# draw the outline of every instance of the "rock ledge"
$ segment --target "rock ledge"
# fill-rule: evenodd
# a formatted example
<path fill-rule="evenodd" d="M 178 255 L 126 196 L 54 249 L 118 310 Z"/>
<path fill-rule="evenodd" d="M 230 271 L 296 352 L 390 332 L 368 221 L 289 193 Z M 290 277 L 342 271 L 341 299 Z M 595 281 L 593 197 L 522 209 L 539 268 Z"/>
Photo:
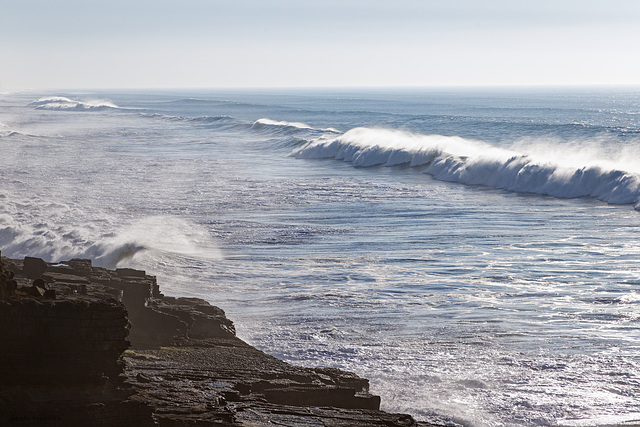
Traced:
<path fill-rule="evenodd" d="M 336 369 L 305 368 L 293 366 L 254 348 L 236 337 L 234 326 L 222 310 L 199 298 L 175 298 L 162 295 L 155 278 L 140 270 L 124 269 L 109 270 L 92 266 L 90 260 L 75 259 L 53 264 L 34 257 L 17 260 L 2 258 L 0 264 L 0 355 L 0 425 L 185 426 L 260 426 L 264 425 L 401 426 L 428 425 L 403 414 L 390 414 L 379 410 L 380 398 L 369 393 L 369 382 L 354 374 Z"/>

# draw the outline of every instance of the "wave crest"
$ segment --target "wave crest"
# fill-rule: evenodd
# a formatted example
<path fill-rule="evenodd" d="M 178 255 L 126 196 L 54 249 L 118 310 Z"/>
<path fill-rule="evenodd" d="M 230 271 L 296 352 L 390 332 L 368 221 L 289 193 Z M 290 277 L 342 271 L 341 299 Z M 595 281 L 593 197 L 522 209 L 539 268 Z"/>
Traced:
<path fill-rule="evenodd" d="M 441 135 L 419 135 L 387 129 L 355 128 L 338 137 L 321 137 L 294 150 L 290 155 L 297 158 L 333 158 L 351 163 L 355 166 L 365 167 L 378 165 L 389 166 L 407 164 L 413 167 L 422 166 L 426 173 L 439 180 L 484 186 L 518 192 L 541 194 L 562 198 L 591 197 L 613 204 L 635 204 L 636 209 L 640 210 L 640 177 L 634 169 L 620 163 L 605 159 L 586 159 L 583 152 L 558 152 L 551 155 L 536 155 L 533 147 L 528 154 L 522 151 L 497 147 L 482 141 Z"/>
<path fill-rule="evenodd" d="M 96 266 L 111 268 L 122 266 L 134 266 L 142 263 L 153 264 L 161 260 L 173 260 L 177 257 L 189 259 L 222 259 L 221 251 L 205 229 L 191 222 L 179 218 L 167 216 L 156 216 L 140 219 L 116 234 L 99 238 L 97 243 L 88 235 L 92 234 L 86 229 L 72 229 L 52 224 L 47 221 L 31 224 L 18 221 L 11 214 L 0 214 L 0 245 L 3 255 L 15 258 L 22 258 L 26 256 L 35 256 L 50 261 L 56 261 L 75 258 L 91 258 Z M 57 209 L 68 209 L 64 205 Z"/>
<path fill-rule="evenodd" d="M 0 137 L 8 137 L 20 135 L 25 135 L 21 133 L 13 130 L 7 125 L 1 122 L 0 123 Z"/>
<path fill-rule="evenodd" d="M 116 235 L 92 246 L 87 252 L 97 265 L 111 268 L 126 261 L 137 261 L 136 257 L 142 256 L 157 259 L 166 257 L 177 256 L 192 258 L 222 259 L 222 254 L 206 230 L 186 220 L 169 216 L 155 216 L 140 219 Z"/>
<path fill-rule="evenodd" d="M 332 128 L 315 128 L 305 123 L 297 122 L 278 121 L 266 118 L 261 118 L 253 123 L 251 127 L 253 130 L 274 132 L 273 133 L 281 135 L 291 135 L 303 132 L 307 132 L 332 133 L 336 134 L 341 133 L 337 130 Z"/>
<path fill-rule="evenodd" d="M 98 111 L 110 109 L 120 109 L 118 106 L 109 101 L 103 100 L 89 100 L 85 101 L 73 100 L 69 98 L 60 96 L 52 96 L 50 97 L 43 97 L 29 103 L 30 106 L 34 106 L 37 109 L 56 110 L 79 111 Z"/>

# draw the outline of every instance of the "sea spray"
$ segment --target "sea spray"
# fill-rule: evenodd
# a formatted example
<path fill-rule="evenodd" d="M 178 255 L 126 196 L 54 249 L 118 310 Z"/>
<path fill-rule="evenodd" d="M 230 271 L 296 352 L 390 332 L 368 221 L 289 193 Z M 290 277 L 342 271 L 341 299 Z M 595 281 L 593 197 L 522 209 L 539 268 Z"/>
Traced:
<path fill-rule="evenodd" d="M 222 253 L 214 240 L 205 229 L 186 219 L 168 216 L 157 216 L 142 218 L 116 232 L 100 236 L 92 236 L 90 228 L 74 229 L 52 223 L 39 225 L 34 227 L 16 222 L 13 217 L 3 213 L 0 217 L 0 245 L 7 256 L 18 258 L 29 256 L 40 257 L 48 261 L 55 261 L 76 258 L 88 258 L 93 260 L 96 266 L 112 268 L 139 263 L 148 264 L 167 256 L 216 260 L 222 259 Z"/>
<path fill-rule="evenodd" d="M 640 176 L 634 171 L 616 168 L 618 163 L 607 159 L 588 159 L 579 152 L 574 156 L 584 160 L 582 165 L 564 156 L 555 158 L 548 155 L 525 154 L 512 149 L 497 147 L 482 141 L 438 135 L 420 135 L 389 129 L 355 128 L 335 138 L 324 136 L 293 150 L 291 156 L 299 158 L 336 158 L 360 167 L 380 165 L 389 166 L 408 164 L 414 167 L 424 165 L 424 172 L 439 180 L 492 187 L 516 192 L 540 194 L 563 198 L 592 197 L 612 204 L 633 204 L 640 210 Z M 621 167 L 630 166 L 629 163 L 619 162 Z M 540 151 L 531 148 L 535 143 L 528 146 L 531 152 Z"/>
<path fill-rule="evenodd" d="M 178 256 L 195 259 L 221 260 L 223 256 L 216 243 L 205 229 L 188 220 L 169 216 L 144 217 L 125 228 L 112 237 L 106 239 L 102 242 L 92 246 L 87 252 L 96 261 L 96 265 L 112 268 L 127 263 L 144 263 L 145 259 L 136 259 L 140 257 L 147 258 L 146 263 L 151 259 L 158 259 L 164 256 Z"/>

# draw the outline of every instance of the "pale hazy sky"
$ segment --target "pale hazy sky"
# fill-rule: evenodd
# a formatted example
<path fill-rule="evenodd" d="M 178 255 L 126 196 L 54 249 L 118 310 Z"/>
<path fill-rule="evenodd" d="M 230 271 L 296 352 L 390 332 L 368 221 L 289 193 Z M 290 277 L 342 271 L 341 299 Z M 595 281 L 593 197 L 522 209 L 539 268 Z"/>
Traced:
<path fill-rule="evenodd" d="M 551 84 L 640 84 L 640 0 L 351 0 L 170 0 L 0 0 L 0 90 L 55 88 L 105 88 L 345 86 L 395 86 Z"/>

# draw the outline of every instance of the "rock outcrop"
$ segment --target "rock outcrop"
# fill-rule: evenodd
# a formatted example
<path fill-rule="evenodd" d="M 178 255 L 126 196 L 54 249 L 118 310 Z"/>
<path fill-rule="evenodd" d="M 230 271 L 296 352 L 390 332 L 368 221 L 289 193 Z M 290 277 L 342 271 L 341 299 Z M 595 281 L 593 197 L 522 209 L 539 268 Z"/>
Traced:
<path fill-rule="evenodd" d="M 45 269 L 39 268 L 37 276 L 28 264 L 29 276 L 19 267 L 25 262 L 5 260 L 8 267 L 14 269 L 16 274 L 9 273 L 2 262 L 0 267 L 3 289 L 7 287 L 6 282 L 15 282 L 8 287 L 14 291 L 0 295 L 0 425 L 94 425 L 105 426 L 154 425 L 151 408 L 142 402 L 130 399 L 135 390 L 126 382 L 122 353 L 131 345 L 127 339 L 130 327 L 125 306 L 113 296 L 111 290 L 96 283 L 88 285 L 82 293 L 71 283 L 57 283 L 50 278 L 48 283 L 41 278 Z"/>
<path fill-rule="evenodd" d="M 175 298 L 162 295 L 155 278 L 140 270 L 126 269 L 109 270 L 92 266 L 90 260 L 75 259 L 54 264 L 37 259 L 13 260 L 2 258 L 0 272 L 0 424 L 41 425 L 145 426 L 228 425 L 362 425 L 409 426 L 418 424 L 410 416 L 379 411 L 380 398 L 370 394 L 368 381 L 353 374 L 335 369 L 316 369 L 295 367 L 255 349 L 236 337 L 234 326 L 222 310 L 199 298 Z"/>

